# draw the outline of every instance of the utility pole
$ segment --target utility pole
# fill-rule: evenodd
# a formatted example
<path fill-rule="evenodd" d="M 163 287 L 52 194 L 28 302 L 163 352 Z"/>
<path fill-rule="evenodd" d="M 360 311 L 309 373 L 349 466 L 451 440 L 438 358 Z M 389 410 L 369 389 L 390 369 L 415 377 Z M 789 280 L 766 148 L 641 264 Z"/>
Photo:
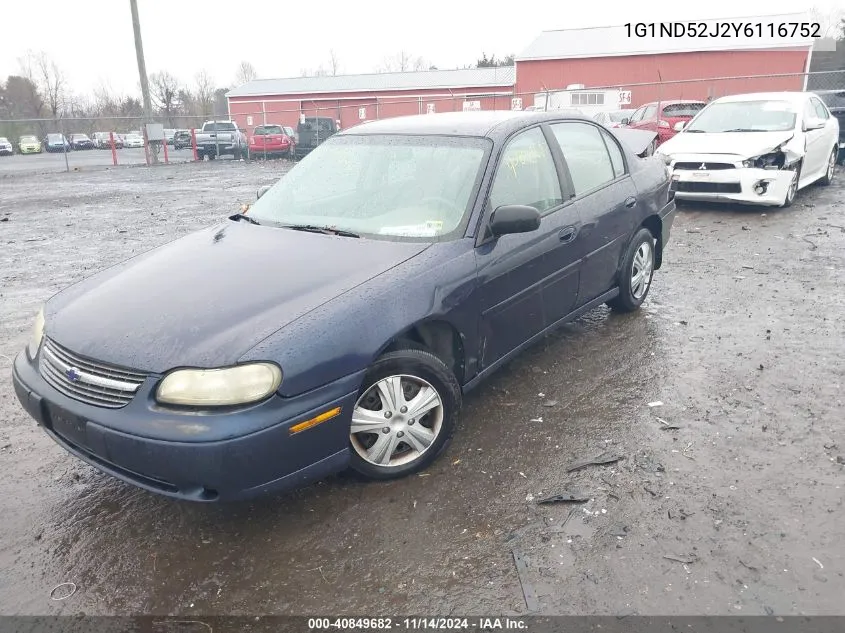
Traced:
<path fill-rule="evenodd" d="M 137 61 L 144 108 L 145 123 L 151 122 L 152 116 L 152 108 L 142 42 L 138 10 L 137 4 L 137 0 L 130 0 L 131 11 L 133 26 Z M 153 164 L 158 164 L 158 153 L 150 148 L 151 160 Z M 145 127 L 144 138 L 149 146 L 147 138 Z"/>

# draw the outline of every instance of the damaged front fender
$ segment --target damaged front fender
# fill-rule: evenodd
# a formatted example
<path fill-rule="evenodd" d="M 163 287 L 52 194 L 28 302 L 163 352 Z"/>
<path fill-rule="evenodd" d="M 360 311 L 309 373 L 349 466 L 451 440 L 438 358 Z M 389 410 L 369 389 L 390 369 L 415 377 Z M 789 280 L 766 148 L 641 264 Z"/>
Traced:
<path fill-rule="evenodd" d="M 793 170 L 798 163 L 803 159 L 806 151 L 806 147 L 796 147 L 794 134 L 776 146 L 771 150 L 765 153 L 751 157 L 742 161 L 742 167 L 772 170 Z"/>

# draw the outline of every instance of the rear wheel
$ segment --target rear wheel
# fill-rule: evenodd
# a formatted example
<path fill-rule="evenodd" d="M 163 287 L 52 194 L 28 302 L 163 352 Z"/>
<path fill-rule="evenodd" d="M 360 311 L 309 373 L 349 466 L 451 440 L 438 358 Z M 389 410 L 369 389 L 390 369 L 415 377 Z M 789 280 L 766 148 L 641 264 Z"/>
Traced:
<path fill-rule="evenodd" d="M 461 405 L 460 387 L 452 371 L 436 356 L 417 348 L 388 353 L 377 360 L 367 373 L 353 411 L 350 432 L 351 468 L 368 478 L 381 480 L 397 478 L 419 471 L 432 463 L 448 444 L 454 431 L 456 417 Z"/>
<path fill-rule="evenodd" d="M 655 250 L 655 238 L 648 229 L 641 228 L 635 235 L 631 242 L 622 267 L 618 283 L 620 292 L 618 296 L 606 303 L 614 311 L 623 312 L 631 312 L 637 310 L 643 303 L 649 291 L 654 270 Z"/>
<path fill-rule="evenodd" d="M 832 151 L 828 161 L 826 172 L 823 178 L 819 181 L 821 185 L 826 186 L 830 185 L 834 177 L 835 170 L 838 154 L 838 147 L 835 146 Z"/>

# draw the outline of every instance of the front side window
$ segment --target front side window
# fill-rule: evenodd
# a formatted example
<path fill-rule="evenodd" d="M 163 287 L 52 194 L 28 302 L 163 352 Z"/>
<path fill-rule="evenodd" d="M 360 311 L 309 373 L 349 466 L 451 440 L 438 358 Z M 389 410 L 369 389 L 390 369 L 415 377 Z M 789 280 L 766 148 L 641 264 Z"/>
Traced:
<path fill-rule="evenodd" d="M 576 122 L 552 124 L 551 128 L 564 156 L 569 169 L 576 195 L 580 196 L 601 186 L 615 179 L 614 168 L 604 140 L 598 127 L 589 124 Z"/>
<path fill-rule="evenodd" d="M 829 114 L 826 107 L 824 105 L 818 98 L 812 97 L 811 102 L 815 109 L 816 113 L 819 118 L 827 120 L 829 118 Z"/>
<path fill-rule="evenodd" d="M 650 120 L 654 118 L 657 109 L 656 105 L 649 105 L 645 110 L 643 117 L 644 120 Z"/>
<path fill-rule="evenodd" d="M 510 140 L 502 153 L 489 199 L 492 209 L 505 205 L 521 205 L 532 206 L 542 213 L 563 203 L 559 179 L 549 147 L 540 128 L 536 127 L 519 134 Z"/>
<path fill-rule="evenodd" d="M 638 109 L 631 115 L 630 120 L 631 123 L 637 122 L 641 120 L 645 111 L 645 106 Z"/>
<path fill-rule="evenodd" d="M 260 223 L 277 226 L 306 225 L 329 227 L 379 239 L 429 241 L 452 239 L 458 236 L 465 225 L 490 142 L 482 138 L 394 135 L 335 135 L 319 146 L 254 203 L 249 215 Z"/>

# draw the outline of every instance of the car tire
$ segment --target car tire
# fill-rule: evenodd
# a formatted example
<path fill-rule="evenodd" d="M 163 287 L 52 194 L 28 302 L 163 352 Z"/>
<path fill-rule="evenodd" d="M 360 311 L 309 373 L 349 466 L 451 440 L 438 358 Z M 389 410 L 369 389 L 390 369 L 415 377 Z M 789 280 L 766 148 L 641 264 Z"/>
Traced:
<path fill-rule="evenodd" d="M 838 148 L 836 145 L 833 149 L 829 158 L 827 168 L 825 174 L 819 182 L 823 186 L 829 186 L 832 182 L 834 177 L 835 167 L 838 155 Z"/>
<path fill-rule="evenodd" d="M 357 473 L 369 479 L 380 480 L 395 479 L 422 470 L 433 462 L 449 443 L 454 432 L 456 418 L 461 406 L 461 389 L 453 373 L 437 356 L 420 349 L 405 349 L 385 354 L 374 363 L 365 375 L 353 412 L 350 430 L 350 466 Z M 423 417 L 411 418 L 415 406 L 422 408 Z M 419 396 L 420 402 L 413 404 Z"/>
<path fill-rule="evenodd" d="M 794 172 L 793 179 L 786 192 L 784 200 L 780 205 L 781 208 L 787 208 L 791 206 L 797 196 L 799 181 L 800 181 L 801 163 L 799 162 L 793 171 Z"/>
<path fill-rule="evenodd" d="M 619 294 L 606 303 L 613 310 L 619 312 L 632 312 L 638 310 L 645 300 L 649 292 L 654 271 L 655 253 L 655 237 L 647 228 L 640 228 L 631 241 L 620 271 L 618 280 Z"/>

